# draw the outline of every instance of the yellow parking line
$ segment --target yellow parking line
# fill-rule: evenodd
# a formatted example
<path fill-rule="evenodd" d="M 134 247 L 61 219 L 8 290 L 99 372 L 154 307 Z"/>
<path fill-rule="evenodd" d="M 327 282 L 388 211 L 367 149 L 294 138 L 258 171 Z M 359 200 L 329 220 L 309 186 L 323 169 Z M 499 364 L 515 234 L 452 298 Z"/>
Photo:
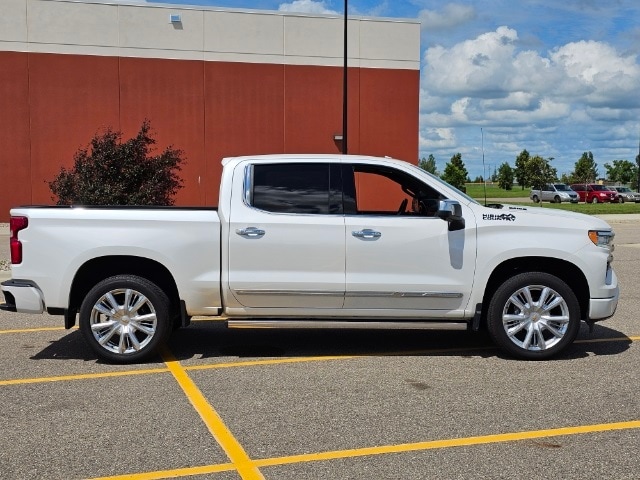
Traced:
<path fill-rule="evenodd" d="M 533 439 L 582 434 L 640 428 L 640 420 L 615 423 L 590 425 L 531 431 L 449 439 L 365 448 L 333 451 L 311 454 L 306 454 L 258 460 L 254 460 L 255 464 L 261 467 L 275 466 L 279 465 L 365 456 L 406 452 L 424 450 L 509 442 Z"/>
<path fill-rule="evenodd" d="M 485 347 L 437 349 L 365 355 L 323 356 L 244 361 L 207 364 L 202 365 L 182 366 L 185 371 L 192 371 L 231 368 L 238 368 L 254 366 L 326 361 L 353 359 L 376 356 L 432 354 L 489 349 L 494 349 L 493 345 Z M 62 376 L 29 378 L 5 380 L 0 380 L 0 386 L 63 381 L 69 381 L 100 378 L 161 373 L 170 371 L 166 368 L 151 369 L 89 374 L 78 374 Z M 640 341 L 640 336 L 602 338 L 578 340 L 575 343 L 591 343 L 633 341 Z"/>
<path fill-rule="evenodd" d="M 162 479 L 198 475 L 203 475 L 231 471 L 235 470 L 235 466 L 229 462 L 225 464 L 219 464 L 194 467 L 190 467 L 168 470 L 139 473 L 127 474 L 103 477 L 96 477 L 89 480 L 158 480 Z"/>
<path fill-rule="evenodd" d="M 226 426 L 218 414 L 208 402 L 193 380 L 189 376 L 187 372 L 173 356 L 166 347 L 161 354 L 165 363 L 191 403 L 194 407 L 215 439 L 227 455 L 243 480 L 255 480 L 264 478 L 243 448 Z"/>
<path fill-rule="evenodd" d="M 575 341 L 574 343 L 595 343 L 606 342 L 631 341 L 636 341 L 640 340 L 640 336 L 625 336 L 623 337 L 599 338 L 580 339 Z"/>
<path fill-rule="evenodd" d="M 170 371 L 166 368 L 157 368 L 153 369 L 130 370 L 117 372 L 109 372 L 86 374 L 78 374 L 59 376 L 46 377 L 28 378 L 4 380 L 0 380 L 0 386 L 42 383 L 64 381 L 69 381 L 93 379 L 124 376 L 141 375 L 160 373 L 166 373 Z"/>
<path fill-rule="evenodd" d="M 633 421 L 566 427 L 561 428 L 467 437 L 421 442 L 343 450 L 332 451 L 253 460 L 253 464 L 259 467 L 267 467 L 318 461 L 325 461 L 366 456 L 390 454 L 478 445 L 482 445 L 563 436 L 633 429 L 640 428 L 640 420 Z M 205 466 L 131 474 L 117 476 L 96 478 L 92 480 L 121 480 L 128 479 L 153 480 L 219 472 L 231 470 L 232 466 L 228 464 L 218 464 Z"/>
<path fill-rule="evenodd" d="M 19 329 L 4 330 L 0 330 L 0 334 L 6 334 L 25 333 L 29 333 L 47 331 L 52 331 L 65 330 L 65 327 L 41 327 L 37 328 Z"/>
<path fill-rule="evenodd" d="M 270 365 L 281 364 L 296 363 L 313 362 L 362 358 L 364 356 L 359 356 L 347 355 L 341 356 L 326 356 L 304 357 L 293 358 L 289 357 L 285 358 L 260 360 L 246 361 L 219 363 L 188 366 L 184 366 L 183 368 L 188 371 L 230 368 L 238 367 Z"/>

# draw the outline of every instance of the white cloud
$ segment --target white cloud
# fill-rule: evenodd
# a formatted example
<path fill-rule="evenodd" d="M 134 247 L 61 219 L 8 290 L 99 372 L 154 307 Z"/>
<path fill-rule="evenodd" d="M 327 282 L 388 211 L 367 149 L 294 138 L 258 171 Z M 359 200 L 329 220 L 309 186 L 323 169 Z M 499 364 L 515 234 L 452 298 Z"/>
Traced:
<path fill-rule="evenodd" d="M 568 80 L 578 84 L 589 91 L 584 100 L 588 105 L 609 107 L 622 106 L 628 107 L 629 105 L 640 106 L 640 101 L 637 94 L 637 87 L 640 82 L 640 67 L 637 63 L 635 55 L 622 56 L 611 46 L 605 43 L 592 41 L 580 41 L 562 46 L 553 51 L 550 56 L 551 60 L 562 69 Z"/>
<path fill-rule="evenodd" d="M 421 133 L 419 141 L 419 148 L 422 150 L 427 150 L 431 151 L 435 149 L 455 149 L 457 143 L 454 129 L 448 128 L 428 128 Z"/>
<path fill-rule="evenodd" d="M 326 2 L 322 0 L 295 0 L 292 2 L 280 4 L 278 10 L 285 12 L 309 13 L 316 14 L 338 14 L 339 12 L 326 8 Z"/>
<path fill-rule="evenodd" d="M 437 46 L 427 49 L 424 55 L 424 66 L 422 82 L 423 97 L 449 97 L 451 117 L 460 121 L 476 121 L 499 118 L 501 114 L 510 121 L 529 116 L 535 121 L 567 117 L 573 108 L 584 107 L 617 109 L 631 105 L 640 106 L 640 97 L 636 93 L 640 78 L 640 68 L 634 55 L 622 56 L 608 44 L 593 41 L 570 43 L 552 51 L 547 59 L 534 51 L 517 51 L 517 31 L 500 26 L 495 32 L 486 33 L 448 48 Z"/>
<path fill-rule="evenodd" d="M 451 4 L 446 4 L 442 11 L 428 10 L 427 9 L 420 11 L 418 18 L 420 19 L 423 29 L 430 31 L 449 29 L 462 25 L 476 18 L 476 11 L 471 5 Z"/>
<path fill-rule="evenodd" d="M 545 53 L 523 49 L 516 30 L 503 25 L 497 29 L 447 47 L 436 45 L 425 49 L 421 80 L 421 118 L 420 157 L 434 153 L 438 162 L 446 161 L 456 151 L 467 152 L 465 162 L 477 169 L 481 158 L 478 154 L 480 127 L 484 127 L 487 158 L 491 163 L 513 162 L 517 154 L 525 147 L 533 154 L 556 158 L 554 165 L 561 172 L 569 172 L 582 152 L 592 150 L 594 154 L 604 156 L 599 163 L 604 163 L 607 158 L 623 158 L 624 142 L 630 138 L 640 116 L 640 95 L 636 94 L 640 81 L 640 66 L 636 55 L 620 52 L 607 42 L 589 41 L 569 42 Z"/>
<path fill-rule="evenodd" d="M 449 49 L 439 46 L 434 46 L 426 50 L 424 57 L 425 64 L 423 77 L 425 84 L 429 86 L 429 90 L 447 94 L 463 95 L 468 94 L 495 96 L 496 92 L 503 92 L 511 77 L 503 70 L 507 67 L 512 70 L 517 32 L 506 27 L 499 27 L 496 31 L 481 35 L 475 39 L 462 42 Z"/>

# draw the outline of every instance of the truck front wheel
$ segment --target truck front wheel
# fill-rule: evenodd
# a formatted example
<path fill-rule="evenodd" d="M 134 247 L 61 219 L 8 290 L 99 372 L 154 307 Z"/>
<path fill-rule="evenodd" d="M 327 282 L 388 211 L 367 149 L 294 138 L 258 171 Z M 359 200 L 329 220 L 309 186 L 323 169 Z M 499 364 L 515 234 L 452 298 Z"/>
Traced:
<path fill-rule="evenodd" d="M 113 363 L 131 363 L 146 359 L 157 351 L 158 347 L 167 339 L 171 331 L 170 302 L 163 290 L 147 279 L 132 275 L 117 275 L 101 281 L 91 289 L 81 304 L 79 322 L 81 331 L 86 340 L 99 357 Z"/>
<path fill-rule="evenodd" d="M 546 359 L 558 354 L 575 340 L 580 326 L 580 310 L 576 296 L 567 284 L 556 276 L 541 272 L 526 272 L 507 279 L 497 290 L 493 296 L 488 308 L 488 327 L 491 337 L 498 346 L 515 357 L 523 359 Z"/>

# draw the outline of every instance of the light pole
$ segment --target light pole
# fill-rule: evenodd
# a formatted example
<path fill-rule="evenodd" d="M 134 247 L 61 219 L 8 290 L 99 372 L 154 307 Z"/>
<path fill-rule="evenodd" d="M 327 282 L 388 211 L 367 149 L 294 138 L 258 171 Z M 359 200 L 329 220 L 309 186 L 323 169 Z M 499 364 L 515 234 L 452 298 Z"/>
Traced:
<path fill-rule="evenodd" d="M 637 192 L 640 193 L 640 139 L 639 141 L 639 149 L 638 154 L 636 158 L 637 168 L 638 166 L 637 175 Z"/>
<path fill-rule="evenodd" d="M 344 38 L 343 42 L 344 46 L 343 59 L 344 62 L 343 67 L 343 99 L 342 124 L 343 122 L 342 131 L 342 154 L 347 154 L 348 150 L 347 143 L 348 136 L 347 135 L 347 123 L 348 119 L 347 112 L 348 87 L 347 89 L 348 73 L 348 52 L 347 48 L 348 44 L 347 39 L 348 27 L 347 29 L 348 18 L 347 14 L 348 0 L 344 0 Z"/>

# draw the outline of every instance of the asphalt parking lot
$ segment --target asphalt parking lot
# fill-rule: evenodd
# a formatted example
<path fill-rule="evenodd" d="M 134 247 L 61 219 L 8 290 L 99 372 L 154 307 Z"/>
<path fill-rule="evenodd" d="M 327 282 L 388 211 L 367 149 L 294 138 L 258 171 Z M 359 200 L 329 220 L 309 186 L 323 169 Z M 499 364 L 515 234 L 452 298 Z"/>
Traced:
<path fill-rule="evenodd" d="M 591 335 L 584 326 L 577 341 L 562 358 L 544 362 L 514 361 L 496 350 L 486 336 L 467 332 L 226 330 L 221 322 L 203 320 L 175 333 L 165 352 L 156 361 L 132 366 L 114 366 L 97 361 L 76 330 L 64 331 L 61 317 L 0 314 L 0 477 L 10 479 L 74 479 L 78 478 L 303 479 L 636 479 L 640 477 L 639 322 L 640 221 L 609 220 L 616 232 L 615 268 L 621 282 L 621 298 L 616 316 L 596 326 Z"/>

